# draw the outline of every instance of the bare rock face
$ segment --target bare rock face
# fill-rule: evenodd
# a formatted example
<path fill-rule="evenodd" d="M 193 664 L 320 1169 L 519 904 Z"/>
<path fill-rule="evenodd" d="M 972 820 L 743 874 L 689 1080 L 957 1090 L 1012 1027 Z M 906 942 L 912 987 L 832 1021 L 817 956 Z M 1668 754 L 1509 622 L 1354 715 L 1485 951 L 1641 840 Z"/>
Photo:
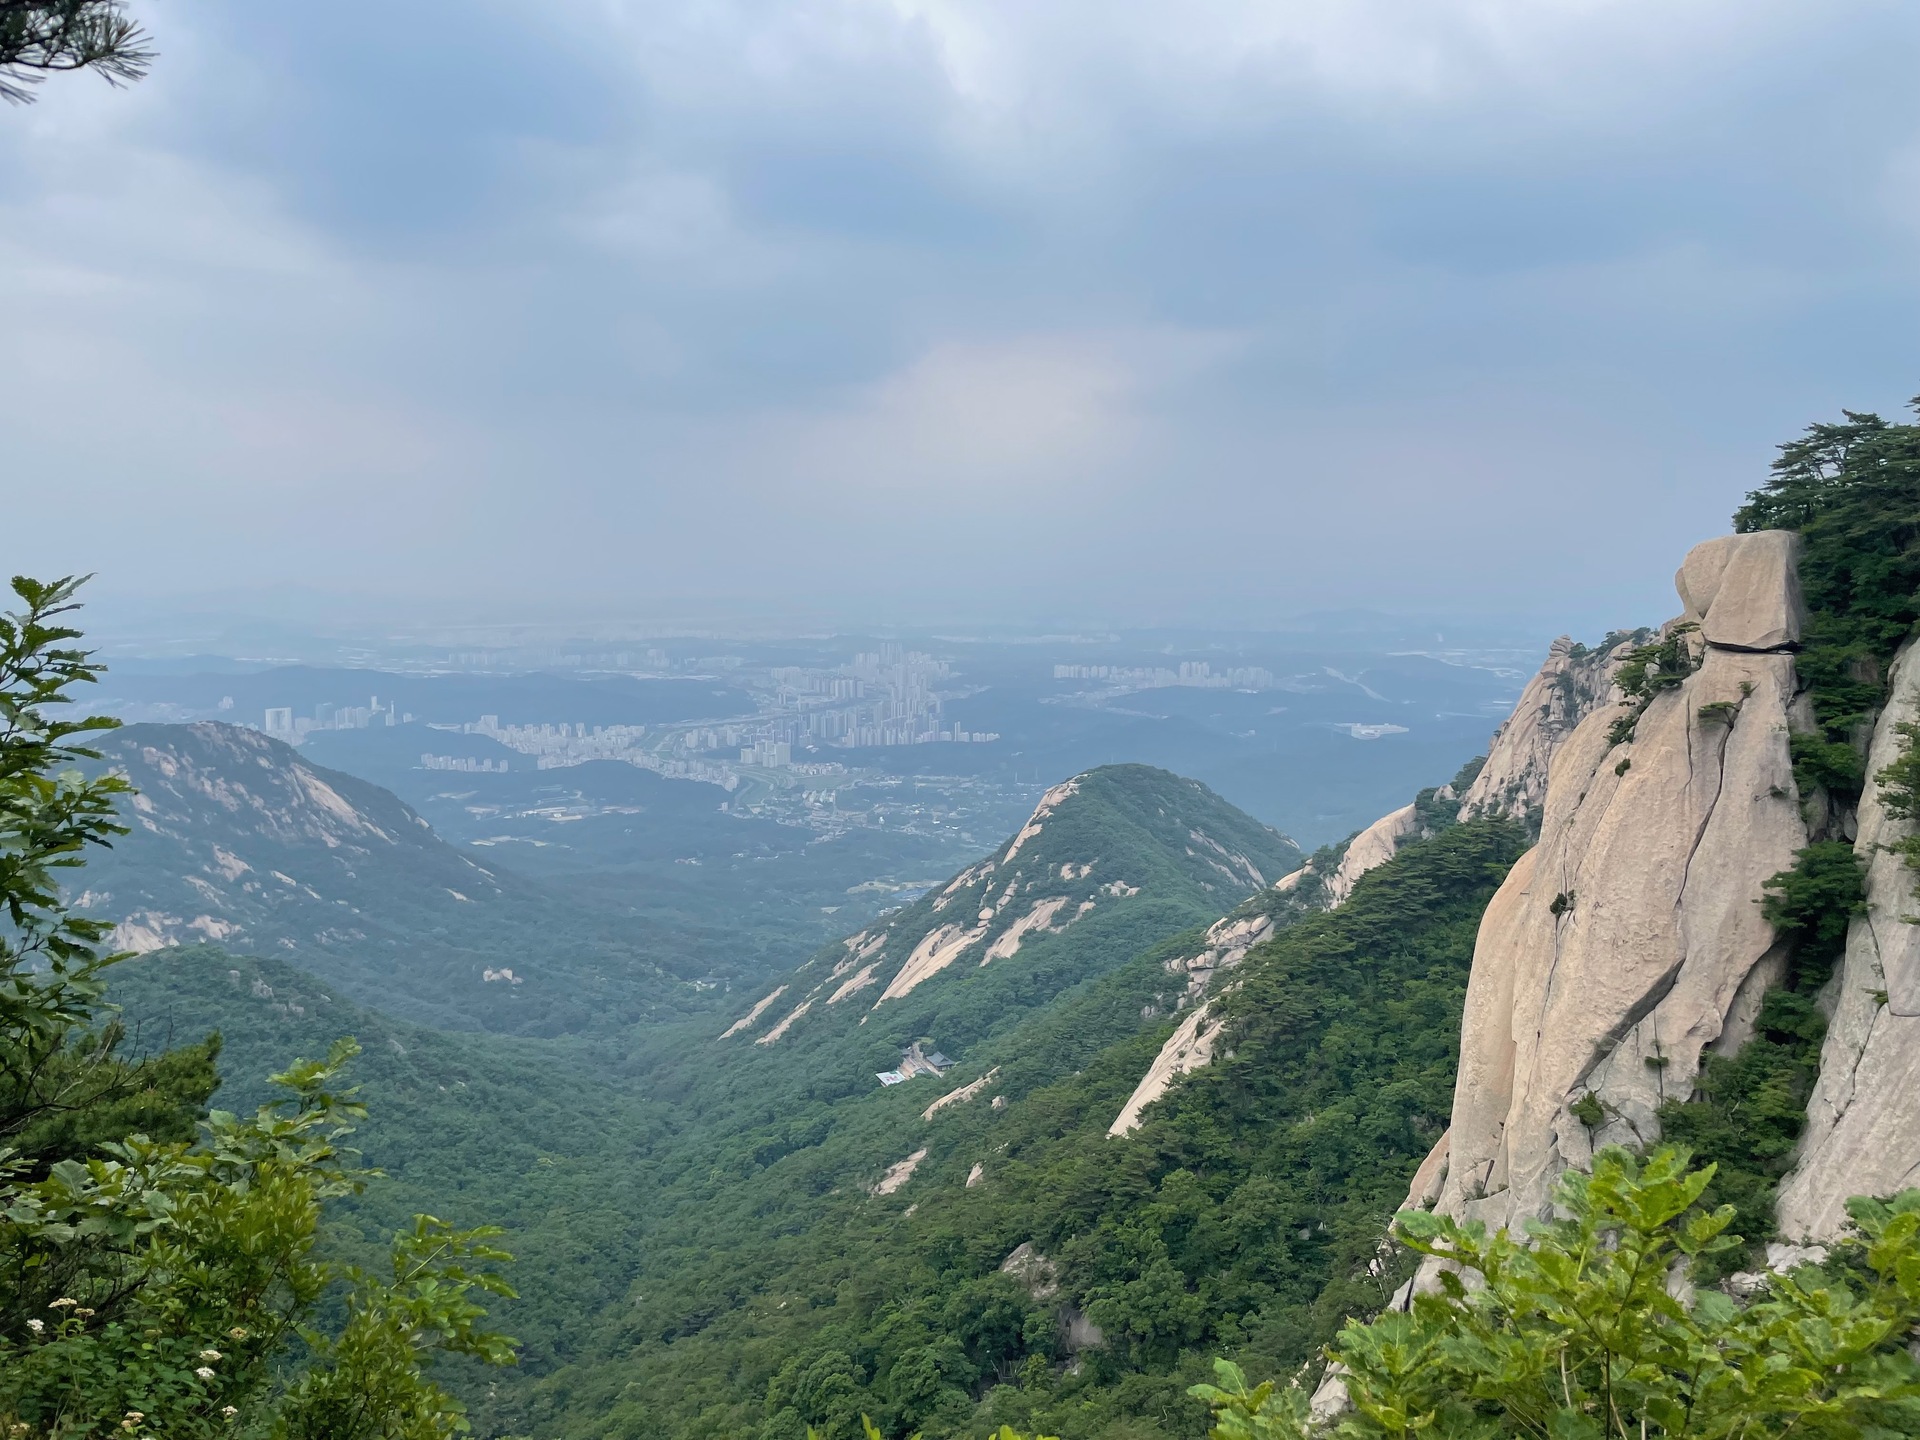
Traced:
<path fill-rule="evenodd" d="M 1799 536 L 1791 531 L 1766 531 L 1721 537 L 1693 547 L 1676 576 L 1676 587 L 1686 608 L 1686 618 L 1700 624 L 1707 644 L 1723 650 L 1772 651 L 1799 645 L 1806 616 L 1797 571 Z"/>
<path fill-rule="evenodd" d="M 1856 852 L 1866 864 L 1867 911 L 1852 922 L 1798 1166 L 1782 1187 L 1779 1203 L 1780 1230 L 1791 1239 L 1829 1240 L 1846 1227 L 1844 1201 L 1852 1195 L 1883 1195 L 1920 1183 L 1920 926 L 1910 919 L 1920 908 L 1913 871 L 1887 846 L 1911 833 L 1911 823 L 1888 815 L 1875 776 L 1899 755 L 1898 725 L 1920 721 L 1920 653 L 1910 641 L 1891 667 L 1889 700 L 1876 726 L 1867 765 L 1868 780 L 1859 807 Z"/>
<path fill-rule="evenodd" d="M 1627 651 L 1650 636 L 1644 631 L 1614 633 L 1599 649 L 1588 650 L 1565 636 L 1554 642 L 1543 665 L 1492 739 L 1486 764 L 1463 796 L 1442 788 L 1441 798 L 1459 800 L 1461 820 L 1496 814 L 1523 818 L 1538 813 L 1545 800 L 1551 759 L 1586 717 L 1621 699 L 1613 678 Z M 1168 1040 L 1108 1131 L 1118 1137 L 1138 1128 L 1143 1111 L 1182 1075 L 1210 1063 L 1221 1026 L 1204 999 L 1219 975 L 1234 967 L 1278 928 L 1274 914 L 1244 907 L 1211 926 L 1200 952 L 1168 961 L 1169 971 L 1186 976 L 1189 1000 L 1203 1000 Z M 1423 833 L 1416 805 L 1407 805 L 1382 817 L 1350 839 L 1332 874 L 1326 876 L 1315 903 L 1329 910 L 1345 902 L 1362 876 L 1393 858 L 1400 848 Z M 1315 872 L 1311 862 L 1276 882 L 1273 892 L 1297 891 Z"/>
<path fill-rule="evenodd" d="M 1403 843 L 1419 829 L 1415 805 L 1409 804 L 1384 816 L 1353 837 L 1334 874 L 1327 879 L 1326 890 L 1327 907 L 1332 908 L 1344 902 L 1361 876 L 1391 859 Z"/>
<path fill-rule="evenodd" d="M 1615 632 L 1599 648 L 1589 649 L 1564 636 L 1554 641 L 1539 672 L 1529 681 L 1509 718 L 1495 732 L 1484 767 L 1461 797 L 1461 820 L 1497 813 L 1517 818 L 1537 814 L 1544 804 L 1551 757 L 1589 714 L 1623 699 L 1614 684 L 1615 673 L 1628 651 L 1648 638 L 1649 631 Z"/>
<path fill-rule="evenodd" d="M 1792 780 L 1787 721 L 1796 686 L 1791 651 L 1751 648 L 1746 642 L 1800 633 L 1795 537 L 1778 533 L 1735 537 L 1696 548 L 1683 572 L 1683 599 L 1708 632 L 1693 673 L 1646 705 L 1631 741 L 1613 746 L 1608 734 L 1620 707 L 1598 709 L 1581 721 L 1552 758 L 1538 845 L 1516 865 L 1482 918 L 1468 993 L 1442 1211 L 1507 1227 L 1547 1213 L 1559 1173 L 1607 1143 L 1646 1144 L 1658 1138 L 1657 1110 L 1666 1099 L 1691 1093 L 1704 1049 L 1734 1039 L 1728 1024 L 1751 1012 L 1753 997 L 1784 970 L 1784 955 L 1757 904 L 1762 885 L 1809 842 Z M 1711 635 L 1738 636 L 1737 648 L 1722 647 Z"/>
<path fill-rule="evenodd" d="M 1213 1014 L 1211 1005 L 1203 1004 L 1192 1011 L 1168 1039 L 1108 1130 L 1108 1136 L 1122 1136 L 1139 1127 L 1144 1110 L 1163 1095 L 1177 1077 L 1209 1064 L 1224 1022 Z"/>

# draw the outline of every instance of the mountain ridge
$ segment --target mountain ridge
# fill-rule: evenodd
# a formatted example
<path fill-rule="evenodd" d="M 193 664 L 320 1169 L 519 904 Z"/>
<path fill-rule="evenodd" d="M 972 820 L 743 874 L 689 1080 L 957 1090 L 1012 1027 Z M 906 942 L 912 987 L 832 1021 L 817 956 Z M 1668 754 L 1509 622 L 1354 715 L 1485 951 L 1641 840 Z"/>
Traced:
<path fill-rule="evenodd" d="M 312 764 L 289 746 L 259 732 L 215 721 L 187 725 L 131 724 L 98 740 L 96 768 L 118 770 L 136 788 L 125 817 L 130 831 L 90 863 L 76 908 L 115 922 L 115 945 L 136 952 L 208 941 L 278 955 L 398 1016 L 448 1027 L 555 1033 L 593 1023 L 595 1007 L 635 1020 L 684 1001 L 684 982 L 618 932 L 537 884 L 448 844 L 411 807 L 372 782 Z"/>
<path fill-rule="evenodd" d="M 1175 896 L 1200 918 L 1211 898 L 1232 899 L 1263 889 L 1302 859 L 1297 845 L 1238 811 L 1198 783 L 1146 766 L 1106 766 L 1082 773 L 1047 790 L 1024 825 L 994 850 L 900 912 L 822 949 L 732 1023 L 720 1038 L 774 1046 L 811 1014 L 845 1006 L 863 1011 L 859 1024 L 890 1002 L 903 1001 L 935 978 L 1003 966 L 1031 947 L 1042 947 L 1097 919 L 1101 925 Z"/>

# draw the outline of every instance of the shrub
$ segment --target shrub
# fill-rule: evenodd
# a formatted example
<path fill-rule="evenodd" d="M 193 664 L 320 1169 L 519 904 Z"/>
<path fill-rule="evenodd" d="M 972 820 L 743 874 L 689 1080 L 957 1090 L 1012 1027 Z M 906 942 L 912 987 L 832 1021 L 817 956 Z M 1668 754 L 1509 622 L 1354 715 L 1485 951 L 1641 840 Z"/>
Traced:
<path fill-rule="evenodd" d="M 1920 723 L 1902 722 L 1894 727 L 1900 743 L 1900 754 L 1875 775 L 1883 806 L 1890 816 L 1912 821 L 1920 818 Z M 1891 847 L 1903 855 L 1908 868 L 1920 871 L 1920 834 L 1909 833 Z"/>
<path fill-rule="evenodd" d="M 514 1342 L 481 1329 L 480 1294 L 513 1294 L 489 1267 L 509 1257 L 488 1245 L 493 1229 L 458 1231 L 427 1215 L 393 1241 L 391 1280 L 318 1258 L 316 1248 L 325 1202 L 360 1191 L 375 1172 L 348 1166 L 341 1143 L 366 1112 L 336 1080 L 357 1046 L 341 1040 L 325 1062 L 298 1061 L 275 1081 L 291 1093 L 245 1120 L 214 1111 L 196 1144 L 192 1124 L 212 1087 L 215 1042 L 137 1062 L 118 1056 L 119 1028 L 104 1020 L 104 975 L 122 956 L 105 952 L 106 924 L 71 912 L 56 877 L 120 832 L 113 803 L 130 788 L 117 776 L 86 781 L 69 762 L 94 757 L 83 738 L 117 722 L 68 718 L 72 687 L 99 674 L 60 617 L 72 609 L 76 582 L 13 581 L 23 609 L 0 617 L 0 1131 L 0 1432 L 11 1439 L 113 1435 L 193 1440 L 246 1434 L 288 1440 L 444 1440 L 466 1427 L 460 1406 L 422 1372 L 434 1351 L 508 1364 Z M 330 1299 L 345 1311 L 338 1333 L 315 1324 Z"/>
<path fill-rule="evenodd" d="M 1806 981 L 1816 986 L 1824 980 L 1844 948 L 1851 919 L 1865 909 L 1864 871 L 1852 846 L 1843 841 L 1819 841 L 1795 853 L 1795 865 L 1763 882 L 1762 914 L 1777 930 L 1796 939 L 1795 964 Z"/>
<path fill-rule="evenodd" d="M 1336 1427 L 1338 1436 L 1539 1437 L 1543 1440 L 1634 1440 L 1638 1437 L 1887 1437 L 1920 1434 L 1920 1365 L 1904 1346 L 1920 1314 L 1920 1191 L 1848 1204 L 1858 1235 L 1836 1246 L 1829 1265 L 1771 1277 L 1763 1294 L 1744 1308 L 1709 1288 L 1684 1301 L 1669 1293 L 1669 1273 L 1736 1244 L 1730 1207 L 1707 1211 L 1699 1204 L 1713 1169 L 1689 1170 L 1686 1150 L 1665 1146 L 1643 1162 L 1615 1147 L 1598 1153 L 1591 1176 L 1569 1171 L 1556 1198 L 1567 1219 L 1529 1225 L 1529 1242 L 1421 1211 L 1399 1215 L 1396 1231 L 1415 1251 L 1447 1262 L 1438 1274 L 1439 1292 L 1414 1296 L 1409 1310 L 1346 1326 L 1328 1353 L 1343 1366 L 1355 1410 Z M 1215 1440 L 1301 1440 L 1312 1432 L 1305 1385 L 1248 1387 L 1237 1367 L 1217 1362 L 1218 1384 L 1194 1387 L 1216 1410 Z"/>
<path fill-rule="evenodd" d="M 1803 795 L 1809 794 L 1817 787 L 1844 797 L 1859 793 L 1865 767 L 1857 750 L 1849 741 L 1831 741 L 1817 734 L 1793 733 L 1789 740 L 1795 780 Z"/>

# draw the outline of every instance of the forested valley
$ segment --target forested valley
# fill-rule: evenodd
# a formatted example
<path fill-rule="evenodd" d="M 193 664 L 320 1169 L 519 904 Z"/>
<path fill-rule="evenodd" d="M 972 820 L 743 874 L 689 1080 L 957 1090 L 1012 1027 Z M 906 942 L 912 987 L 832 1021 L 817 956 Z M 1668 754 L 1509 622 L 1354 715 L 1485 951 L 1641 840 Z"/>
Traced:
<path fill-rule="evenodd" d="M 785 971 L 694 983 L 669 964 L 634 964 L 602 921 L 562 934 L 551 893 L 441 841 L 401 800 L 260 739 L 224 740 L 215 726 L 153 727 L 111 765 L 114 725 L 72 704 L 98 673 L 75 622 L 78 585 L 20 580 L 1 636 L 9 931 L 0 1072 L 1 1186 L 0 1407 L 18 1434 L 441 1436 L 956 1437 L 1010 1431 L 1075 1439 L 1307 1434 L 1627 1433 L 1582 1396 L 1607 1394 L 1639 1433 L 1684 1434 L 1696 1407 L 1729 1434 L 1915 1434 L 1920 1372 L 1903 1345 L 1920 1312 L 1920 1191 L 1858 1199 L 1854 1232 L 1796 1269 L 1764 1249 L 1815 1084 L 1835 986 L 1870 895 L 1838 821 L 1753 896 L 1788 957 L 1754 999 L 1746 1048 L 1702 1058 L 1700 1083 L 1659 1110 L 1670 1146 L 1593 1146 L 1529 1237 L 1487 1230 L 1436 1204 L 1482 925 L 1554 815 L 1544 754 L 1517 765 L 1522 744 L 1586 736 L 1616 781 L 1653 761 L 1644 736 L 1705 664 L 1693 621 L 1560 649 L 1492 748 L 1367 830 L 1311 855 L 1191 779 L 1127 763 L 1060 777 L 1023 826 L 950 877 Z M 1793 736 L 1791 781 L 1808 828 L 1872 802 L 1911 825 L 1913 725 L 1877 770 L 1858 753 L 1920 612 L 1917 428 L 1858 417 L 1792 445 L 1737 527 L 1793 545 L 1810 619 L 1792 651 L 1815 722 Z M 280 956 L 207 943 L 114 951 L 110 892 L 164 872 L 168 852 L 227 891 Z M 1593 1136 L 1625 1114 L 1586 1076 L 1569 1113 Z M 1578 1295 L 1639 1327 L 1568 1339 Z M 200 776 L 160 808 L 129 782 L 137 769 Z M 1753 684 L 1684 722 L 1732 732 Z M 1584 903 L 1569 890 L 1539 902 L 1559 926 Z M 1438 1259 L 1468 1262 L 1490 1285 L 1469 1293 Z M 1670 1269 L 1700 1288 L 1684 1307 L 1663 1288 Z"/>

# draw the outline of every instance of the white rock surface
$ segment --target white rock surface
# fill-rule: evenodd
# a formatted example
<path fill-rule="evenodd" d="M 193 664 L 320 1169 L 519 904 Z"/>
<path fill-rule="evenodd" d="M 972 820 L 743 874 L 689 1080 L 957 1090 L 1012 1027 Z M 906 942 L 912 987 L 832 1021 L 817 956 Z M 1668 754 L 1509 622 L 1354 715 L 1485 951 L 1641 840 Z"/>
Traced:
<path fill-rule="evenodd" d="M 1610 746 L 1611 707 L 1583 719 L 1552 760 L 1539 844 L 1511 872 L 1482 919 L 1469 986 L 1442 1210 L 1498 1228 L 1547 1214 L 1556 1179 L 1568 1165 L 1586 1166 L 1596 1145 L 1657 1140 L 1657 1109 L 1667 1098 L 1691 1093 L 1703 1050 L 1721 1037 L 1752 975 L 1777 975 L 1784 956 L 1756 903 L 1765 879 L 1789 866 L 1808 836 L 1797 805 L 1788 746 L 1788 712 L 1796 693 L 1792 656 L 1708 646 L 1695 673 L 1648 705 L 1629 744 Z M 1799 629 L 1791 544 L 1729 545 L 1725 566 L 1702 565 L 1704 602 L 1689 588 L 1682 599 L 1743 640 Z M 1591 1093 L 1603 1107 L 1604 1120 L 1591 1131 L 1570 1109 Z"/>
<path fill-rule="evenodd" d="M 1138 1127 L 1143 1110 L 1163 1095 L 1176 1077 L 1205 1065 L 1212 1057 L 1214 1046 L 1225 1021 L 1213 1017 L 1211 1005 L 1203 1004 L 1195 1009 L 1167 1040 L 1147 1073 L 1135 1088 L 1119 1115 L 1109 1127 L 1108 1136 L 1122 1136 Z"/>
<path fill-rule="evenodd" d="M 1010 958 L 1017 954 L 1026 936 L 1031 932 L 1064 929 L 1065 925 L 1054 927 L 1054 919 L 1068 902 L 1068 897 L 1051 897 L 1036 902 L 1028 912 L 1020 917 L 997 937 L 987 949 L 979 963 L 984 966 L 995 959 Z"/>
<path fill-rule="evenodd" d="M 1265 914 L 1250 914 L 1242 916 L 1230 915 L 1215 923 L 1206 933 L 1203 947 L 1193 954 L 1176 956 L 1166 962 L 1168 973 L 1185 978 L 1188 999 L 1196 999 L 1205 994 L 1215 973 L 1236 966 L 1252 948 L 1271 936 L 1275 929 L 1275 917 Z"/>
<path fill-rule="evenodd" d="M 1414 805 L 1409 804 L 1380 818 L 1353 838 L 1333 875 L 1328 878 L 1326 888 L 1328 909 L 1341 904 L 1349 896 L 1361 876 L 1392 858 L 1401 844 L 1417 830 L 1418 822 Z"/>
<path fill-rule="evenodd" d="M 747 1014 L 736 1021 L 719 1036 L 724 1040 L 755 1025 L 766 1010 L 778 1000 L 790 987 L 783 984 L 756 1003 Z"/>
<path fill-rule="evenodd" d="M 1444 1132 L 1417 1170 L 1409 1186 L 1409 1192 L 1400 1209 L 1404 1211 L 1433 1209 L 1440 1198 L 1449 1164 L 1450 1146 L 1450 1132 Z"/>
<path fill-rule="evenodd" d="M 1035 1300 L 1046 1300 L 1059 1292 L 1057 1267 L 1029 1241 L 1023 1242 L 1007 1255 L 999 1267 L 999 1272 L 1009 1276 L 1024 1287 Z"/>
<path fill-rule="evenodd" d="M 1528 683 L 1508 719 L 1495 731 L 1485 765 L 1461 797 L 1461 820 L 1492 814 L 1518 817 L 1537 814 L 1543 806 L 1551 760 L 1558 749 L 1588 715 L 1623 698 L 1614 685 L 1614 675 L 1628 651 L 1646 638 L 1648 632 L 1616 632 L 1598 649 L 1579 648 L 1569 636 L 1554 640 L 1543 666 Z"/>
<path fill-rule="evenodd" d="M 922 1121 L 931 1121 L 936 1114 L 950 1106 L 966 1104 L 987 1088 L 997 1076 L 1000 1067 L 995 1066 L 984 1075 L 970 1083 L 959 1087 L 934 1100 L 922 1113 Z"/>
<path fill-rule="evenodd" d="M 869 1193 L 877 1197 L 892 1194 L 900 1189 L 910 1180 L 920 1164 L 925 1160 L 929 1152 L 925 1146 L 889 1167 L 880 1180 L 870 1187 Z"/>
<path fill-rule="evenodd" d="M 1867 912 L 1852 922 L 1798 1166 L 1782 1187 L 1778 1220 L 1785 1236 L 1804 1239 L 1830 1240 L 1846 1226 L 1844 1201 L 1852 1195 L 1883 1195 L 1920 1183 L 1920 926 L 1910 920 L 1920 909 L 1914 874 L 1899 855 L 1882 847 L 1911 833 L 1911 823 L 1888 816 L 1875 777 L 1899 752 L 1898 724 L 1920 721 L 1920 653 L 1910 641 L 1891 667 L 1889 701 L 1876 726 L 1867 765 L 1868 782 L 1859 807 L 1856 852 L 1866 861 Z"/>
<path fill-rule="evenodd" d="M 1509 717 L 1492 738 L 1488 762 L 1462 799 L 1462 819 L 1492 813 L 1516 815 L 1537 811 L 1544 800 L 1551 757 L 1583 718 L 1619 696 L 1611 681 L 1626 652 L 1648 632 L 1614 635 L 1604 647 L 1575 656 L 1571 639 L 1559 639 Z M 1108 1132 L 1121 1136 L 1137 1128 L 1142 1110 L 1165 1093 L 1175 1078 L 1210 1062 L 1219 1027 L 1204 1003 L 1171 1035 Z M 1239 963 L 1251 949 L 1271 936 L 1276 926 L 1271 915 L 1229 916 L 1211 926 L 1201 952 L 1169 961 L 1169 971 L 1186 975 L 1189 999 L 1203 996 L 1217 975 Z M 1416 807 L 1410 804 L 1383 817 L 1352 838 L 1321 896 L 1328 909 L 1343 903 L 1363 875 L 1394 857 L 1400 847 L 1419 832 Z M 1276 881 L 1273 890 L 1290 894 L 1313 872 L 1309 864 Z"/>
<path fill-rule="evenodd" d="M 1720 537 L 1692 548 L 1674 582 L 1690 620 L 1700 623 L 1705 641 L 1718 648 L 1766 651 L 1799 645 L 1806 616 L 1796 567 L 1802 546 L 1799 535 L 1789 531 L 1766 531 Z"/>
<path fill-rule="evenodd" d="M 884 1001 L 904 996 L 955 961 L 965 950 L 983 937 L 990 921 L 981 920 L 971 929 L 964 929 L 958 924 L 941 925 L 923 936 L 884 990 L 874 1008 Z"/>
<path fill-rule="evenodd" d="M 758 1045 L 771 1045 L 783 1037 L 793 1025 L 809 1011 L 813 1002 L 809 999 L 803 1001 L 784 1017 L 764 1035 L 757 1038 L 754 1043 Z"/>

